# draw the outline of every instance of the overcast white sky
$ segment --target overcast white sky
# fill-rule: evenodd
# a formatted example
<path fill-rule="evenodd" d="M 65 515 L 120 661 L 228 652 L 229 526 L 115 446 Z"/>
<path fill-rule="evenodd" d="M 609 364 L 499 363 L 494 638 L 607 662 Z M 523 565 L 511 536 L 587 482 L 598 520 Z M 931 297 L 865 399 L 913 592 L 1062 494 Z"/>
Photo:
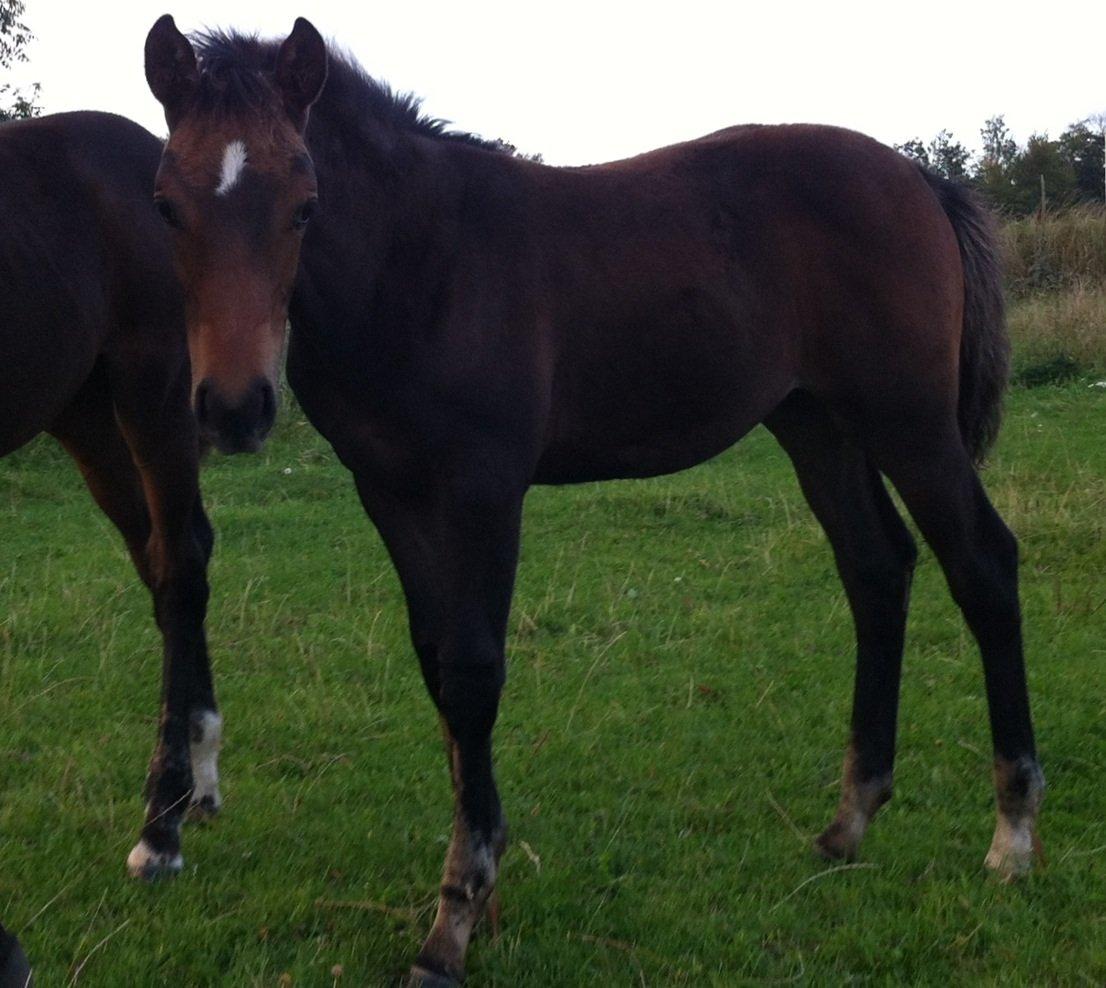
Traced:
<path fill-rule="evenodd" d="M 1106 3 L 1063 0 L 1047 4 L 949 2 L 729 3 L 680 0 L 659 4 L 602 0 L 405 2 L 331 0 L 28 0 L 25 20 L 37 36 L 15 80 L 42 82 L 41 103 L 47 112 L 84 108 L 110 110 L 131 117 L 159 134 L 165 131 L 159 108 L 145 86 L 142 61 L 143 38 L 157 16 L 170 11 L 183 31 L 218 25 L 283 37 L 298 14 L 308 17 L 322 33 L 356 56 L 370 73 L 423 96 L 425 109 L 472 131 L 506 139 L 557 164 L 589 163 L 624 156 L 740 122 L 814 121 L 853 127 L 890 143 L 947 129 L 975 149 L 983 120 L 1002 112 L 1020 142 L 1036 130 L 1057 136 L 1066 124 L 1106 109 L 1106 68 L 1101 41 L 1106 34 Z"/>

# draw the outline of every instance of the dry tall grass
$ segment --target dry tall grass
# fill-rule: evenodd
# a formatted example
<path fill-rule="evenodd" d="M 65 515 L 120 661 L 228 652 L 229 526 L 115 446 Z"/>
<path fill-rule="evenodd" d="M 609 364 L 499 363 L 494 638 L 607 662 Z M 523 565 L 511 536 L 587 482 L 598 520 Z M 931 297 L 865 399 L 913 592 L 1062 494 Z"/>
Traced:
<path fill-rule="evenodd" d="M 1042 219 L 1031 217 L 1005 223 L 1000 233 L 1008 290 L 1015 295 L 1070 287 L 1106 284 L 1106 209 L 1098 205 L 1077 207 L 1054 214 L 1048 214 Z"/>
<path fill-rule="evenodd" d="M 1008 324 L 1013 344 L 1015 382 L 1031 386 L 1087 375 L 1106 376 L 1106 283 L 1093 287 L 1077 286 L 1063 290 L 1036 293 L 1013 299 L 1008 309 Z"/>

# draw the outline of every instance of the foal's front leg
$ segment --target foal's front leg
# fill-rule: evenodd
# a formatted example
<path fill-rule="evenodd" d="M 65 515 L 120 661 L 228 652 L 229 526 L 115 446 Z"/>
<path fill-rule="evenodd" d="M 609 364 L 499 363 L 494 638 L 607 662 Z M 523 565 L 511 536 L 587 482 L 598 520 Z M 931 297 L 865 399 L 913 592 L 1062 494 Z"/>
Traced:
<path fill-rule="evenodd" d="M 204 629 L 208 590 L 206 568 L 210 542 L 205 543 L 205 531 L 210 532 L 191 469 L 178 462 L 162 459 L 140 463 L 150 501 L 153 529 L 148 547 L 155 615 L 163 637 L 163 668 L 158 743 L 150 763 L 146 787 L 146 817 L 140 841 L 126 859 L 130 875 L 147 879 L 180 871 L 182 864 L 180 829 L 186 814 L 201 817 L 214 814 L 219 808 L 217 761 L 223 723 L 215 702 Z"/>
<path fill-rule="evenodd" d="M 153 595 L 156 618 L 164 640 L 162 708 L 158 742 L 146 786 L 148 802 L 142 838 L 128 857 L 128 869 L 136 876 L 149 877 L 181 867 L 179 821 L 190 801 L 194 812 L 210 813 L 218 809 L 217 758 L 221 721 L 215 707 L 203 630 L 207 594 L 206 567 L 214 537 L 199 498 L 194 427 L 188 407 L 186 381 L 175 385 L 175 400 L 160 401 L 134 395 L 132 390 L 146 380 L 158 385 L 156 372 L 126 374 L 117 409 L 105 370 L 98 369 L 50 429 L 76 461 L 96 502 L 121 532 L 141 578 Z M 150 408 L 162 408 L 162 416 L 148 414 Z"/>
<path fill-rule="evenodd" d="M 446 858 L 436 918 L 411 973 L 411 984 L 440 988 L 457 984 L 464 979 L 464 959 L 473 928 L 492 898 L 497 881 L 499 861 L 506 842 L 506 826 L 493 773 L 491 737 L 505 675 L 504 640 L 517 559 L 522 494 L 508 500 L 483 496 L 453 497 L 417 509 L 385 503 L 359 483 L 363 499 L 391 553 L 407 597 L 413 637 L 428 688 L 438 708 L 449 758 L 454 794 L 453 832 Z"/>
<path fill-rule="evenodd" d="M 492 664 L 476 665 L 447 676 L 452 696 L 443 702 L 443 728 L 450 757 L 454 799 L 452 835 L 445 862 L 436 918 L 412 970 L 412 985 L 441 987 L 460 983 L 464 978 L 464 960 L 471 934 L 484 909 L 491 904 L 497 882 L 500 858 L 506 845 L 507 829 L 493 775 L 491 733 L 503 680 L 503 664 L 501 660 Z"/>
<path fill-rule="evenodd" d="M 481 522 L 477 511 L 457 524 L 446 539 L 442 562 L 448 575 L 444 588 L 445 616 L 443 635 L 437 647 L 438 705 L 449 757 L 454 796 L 452 837 L 446 857 L 436 917 L 411 973 L 415 985 L 444 986 L 463 981 L 465 953 L 474 927 L 494 893 L 507 831 L 493 772 L 492 734 L 505 675 L 504 641 L 518 548 L 518 507 L 511 507 L 506 518 L 493 511 Z"/>
<path fill-rule="evenodd" d="M 190 384 L 187 361 L 176 367 L 157 362 L 124 369 L 112 383 L 117 417 L 141 479 L 149 511 L 150 535 L 145 550 L 145 576 L 153 597 L 155 617 L 163 638 L 163 668 L 158 743 L 150 764 L 146 785 L 147 807 L 141 838 L 127 857 L 127 868 L 133 877 L 151 878 L 180 871 L 182 864 L 180 828 L 186 814 L 210 815 L 219 809 L 217 762 L 222 723 L 215 702 L 204 628 L 209 593 L 206 572 L 214 538 L 201 503 L 198 479 L 198 442 L 188 396 Z"/>

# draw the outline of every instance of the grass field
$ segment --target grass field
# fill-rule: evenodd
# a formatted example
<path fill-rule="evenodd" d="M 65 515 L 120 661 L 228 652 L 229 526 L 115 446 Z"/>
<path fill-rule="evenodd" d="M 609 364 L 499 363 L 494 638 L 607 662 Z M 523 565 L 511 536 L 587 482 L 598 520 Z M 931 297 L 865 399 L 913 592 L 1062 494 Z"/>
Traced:
<path fill-rule="evenodd" d="M 504 935 L 474 942 L 468 964 L 473 985 L 995 984 L 1103 984 L 1106 980 L 1106 577 L 1106 391 L 1084 380 L 1012 393 L 1005 431 L 985 482 L 1023 544 L 1023 593 L 1031 685 L 1048 793 L 1041 822 L 1048 866 L 1020 885 L 1000 886 L 981 869 L 993 823 L 988 734 L 978 659 L 931 556 L 923 550 L 908 633 L 896 798 L 879 816 L 856 867 L 833 870 L 810 854 L 810 840 L 832 814 L 851 694 L 851 624 L 828 550 L 775 443 L 760 429 L 724 457 L 674 478 L 532 492 L 511 635 L 509 680 L 497 733 L 499 779 L 513 834 L 502 872 Z M 428 928 L 451 813 L 436 723 L 408 644 L 400 593 L 383 551 L 335 457 L 293 410 L 263 455 L 210 461 L 203 480 L 218 534 L 209 630 L 226 727 L 222 818 L 186 833 L 186 869 L 178 881 L 148 886 L 127 882 L 122 864 L 141 822 L 141 783 L 154 736 L 160 655 L 147 599 L 108 523 L 91 505 L 67 459 L 50 443 L 37 443 L 0 463 L 0 758 L 0 914 L 33 956 L 40 985 L 394 985 Z"/>

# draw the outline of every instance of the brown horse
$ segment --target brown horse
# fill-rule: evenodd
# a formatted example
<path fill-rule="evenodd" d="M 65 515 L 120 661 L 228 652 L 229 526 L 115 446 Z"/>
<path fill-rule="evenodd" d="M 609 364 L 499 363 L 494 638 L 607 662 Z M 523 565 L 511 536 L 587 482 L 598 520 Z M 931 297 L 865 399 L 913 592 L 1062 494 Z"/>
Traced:
<path fill-rule="evenodd" d="M 166 16 L 150 31 L 146 75 L 171 127 L 154 194 L 171 225 L 190 305 L 189 339 L 197 369 L 196 412 L 215 440 L 235 449 L 262 435 L 296 255 L 303 248 L 290 305 L 289 380 L 306 413 L 352 472 L 364 506 L 385 541 L 405 591 L 414 646 L 443 725 L 455 792 L 454 825 L 436 919 L 412 972 L 416 982 L 443 986 L 460 980 L 472 927 L 492 897 L 507 832 L 492 772 L 492 731 L 505 674 L 504 643 L 518 550 L 522 502 L 528 486 L 658 474 L 686 468 L 726 449 L 759 422 L 768 426 L 793 460 L 803 491 L 831 542 L 855 620 L 858 670 L 841 805 L 817 845 L 828 857 L 850 858 L 891 787 L 904 624 L 916 548 L 883 483 L 889 477 L 935 553 L 982 652 L 994 744 L 998 823 L 986 864 L 1009 877 L 1030 867 L 1043 780 L 1035 755 L 1022 655 L 1015 541 L 989 502 L 973 467 L 996 433 L 1008 362 L 1000 282 L 988 218 L 967 193 L 860 134 L 821 126 L 740 127 L 608 165 L 556 169 L 512 156 L 471 135 L 453 133 L 343 59 L 328 60 L 322 38 L 302 19 L 282 45 L 234 35 L 204 35 L 195 51 Z"/>
<path fill-rule="evenodd" d="M 198 436 L 190 405 L 190 375 L 182 294 L 173 269 L 166 232 L 149 198 L 162 144 L 140 126 L 108 113 L 74 113 L 0 125 L 0 206 L 4 219 L 0 234 L 0 455 L 6 455 L 44 431 L 56 437 L 73 457 L 97 503 L 121 533 L 139 574 L 153 596 L 155 616 L 165 644 L 159 741 L 149 769 L 145 826 L 127 862 L 132 875 L 147 876 L 181 869 L 180 824 L 188 808 L 201 815 L 218 810 L 217 761 L 221 724 L 214 697 L 205 642 L 206 570 L 214 539 L 198 493 Z"/>

